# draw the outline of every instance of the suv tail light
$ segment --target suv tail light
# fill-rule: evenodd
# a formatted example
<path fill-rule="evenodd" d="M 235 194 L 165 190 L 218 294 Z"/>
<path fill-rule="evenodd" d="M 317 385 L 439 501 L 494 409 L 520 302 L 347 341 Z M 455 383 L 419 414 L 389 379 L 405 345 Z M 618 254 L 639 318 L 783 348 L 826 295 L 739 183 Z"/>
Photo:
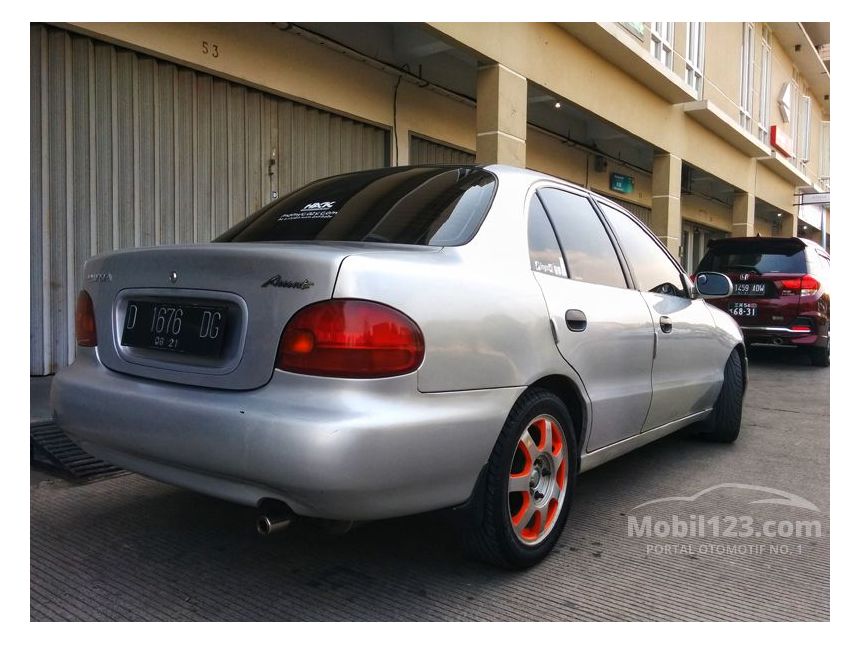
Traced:
<path fill-rule="evenodd" d="M 87 291 L 81 290 L 78 295 L 76 303 L 75 320 L 75 328 L 76 342 L 78 346 L 87 347 L 93 347 L 97 345 L 97 339 L 95 319 L 93 305 L 91 298 Z"/>
<path fill-rule="evenodd" d="M 400 375 L 416 370 L 422 361 L 424 354 L 424 342 L 422 333 L 416 324 L 404 314 L 390 307 L 371 301 L 343 299 L 335 299 L 309 305 L 295 313 L 282 332 L 275 367 L 287 371 L 312 375 L 351 378 L 376 378 Z"/>
<path fill-rule="evenodd" d="M 794 278 L 786 279 L 781 281 L 782 286 L 780 292 L 782 296 L 793 295 L 813 295 L 820 289 L 820 282 L 812 276 L 807 274 L 799 278 Z"/>

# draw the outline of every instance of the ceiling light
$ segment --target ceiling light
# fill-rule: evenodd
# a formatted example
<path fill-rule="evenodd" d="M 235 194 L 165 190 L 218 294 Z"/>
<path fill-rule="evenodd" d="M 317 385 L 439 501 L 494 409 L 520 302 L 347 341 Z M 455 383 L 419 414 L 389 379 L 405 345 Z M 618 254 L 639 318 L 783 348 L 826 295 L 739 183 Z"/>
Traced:
<path fill-rule="evenodd" d="M 561 104 L 560 102 L 556 102 L 554 106 L 557 109 L 561 108 Z"/>

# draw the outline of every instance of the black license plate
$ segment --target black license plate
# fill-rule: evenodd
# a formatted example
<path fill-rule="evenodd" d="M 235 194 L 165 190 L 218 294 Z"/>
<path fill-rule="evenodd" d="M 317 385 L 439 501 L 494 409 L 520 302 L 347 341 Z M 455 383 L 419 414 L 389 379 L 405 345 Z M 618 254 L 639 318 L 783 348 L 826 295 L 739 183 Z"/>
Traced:
<path fill-rule="evenodd" d="M 732 316 L 741 317 L 757 317 L 757 304 L 753 303 L 731 303 L 729 306 L 728 311 Z"/>
<path fill-rule="evenodd" d="M 129 301 L 127 306 L 121 343 L 124 346 L 206 357 L 216 357 L 220 356 L 224 343 L 227 321 L 227 306 L 190 304 L 182 302 L 136 301 Z"/>
<path fill-rule="evenodd" d="M 766 283 L 756 282 L 747 282 L 743 283 L 735 283 L 734 292 L 735 295 L 751 296 L 764 296 L 766 293 Z"/>

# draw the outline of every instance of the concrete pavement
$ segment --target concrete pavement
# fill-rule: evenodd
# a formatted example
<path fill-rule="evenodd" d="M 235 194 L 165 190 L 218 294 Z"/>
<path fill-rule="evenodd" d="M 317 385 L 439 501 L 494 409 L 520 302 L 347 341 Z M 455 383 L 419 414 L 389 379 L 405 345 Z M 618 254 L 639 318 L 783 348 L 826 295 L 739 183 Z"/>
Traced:
<path fill-rule="evenodd" d="M 753 353 L 741 438 L 734 445 L 716 445 L 674 435 L 581 476 L 567 527 L 554 552 L 540 565 L 526 572 L 501 571 L 465 559 L 458 548 L 453 519 L 446 512 L 368 524 L 340 538 L 323 538 L 307 524 L 266 539 L 254 533 L 255 511 L 131 475 L 74 486 L 40 473 L 31 478 L 31 619 L 36 620 L 827 620 L 829 612 L 829 369 L 812 368 L 804 356 L 761 349 Z M 673 514 L 677 522 L 700 516 L 720 533 L 701 537 L 638 535 L 630 527 L 670 525 Z M 693 501 L 664 501 L 638 506 L 659 498 L 691 496 L 713 487 Z M 778 527 L 787 535 L 762 536 L 765 526 Z M 817 524 L 821 535 L 797 535 Z M 749 537 L 738 537 L 744 524 L 751 523 Z"/>

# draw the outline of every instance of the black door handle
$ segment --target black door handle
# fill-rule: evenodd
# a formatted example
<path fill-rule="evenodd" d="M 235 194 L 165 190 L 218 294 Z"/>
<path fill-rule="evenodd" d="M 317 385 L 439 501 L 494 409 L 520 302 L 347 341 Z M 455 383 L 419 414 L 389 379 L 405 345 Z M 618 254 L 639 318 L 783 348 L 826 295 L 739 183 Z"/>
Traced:
<path fill-rule="evenodd" d="M 671 319 L 667 316 L 661 316 L 659 320 L 660 328 L 664 333 L 671 333 L 673 326 Z"/>
<path fill-rule="evenodd" d="M 585 314 L 581 310 L 571 309 L 566 312 L 565 318 L 568 329 L 575 332 L 580 332 L 585 330 L 587 326 L 587 319 Z"/>

